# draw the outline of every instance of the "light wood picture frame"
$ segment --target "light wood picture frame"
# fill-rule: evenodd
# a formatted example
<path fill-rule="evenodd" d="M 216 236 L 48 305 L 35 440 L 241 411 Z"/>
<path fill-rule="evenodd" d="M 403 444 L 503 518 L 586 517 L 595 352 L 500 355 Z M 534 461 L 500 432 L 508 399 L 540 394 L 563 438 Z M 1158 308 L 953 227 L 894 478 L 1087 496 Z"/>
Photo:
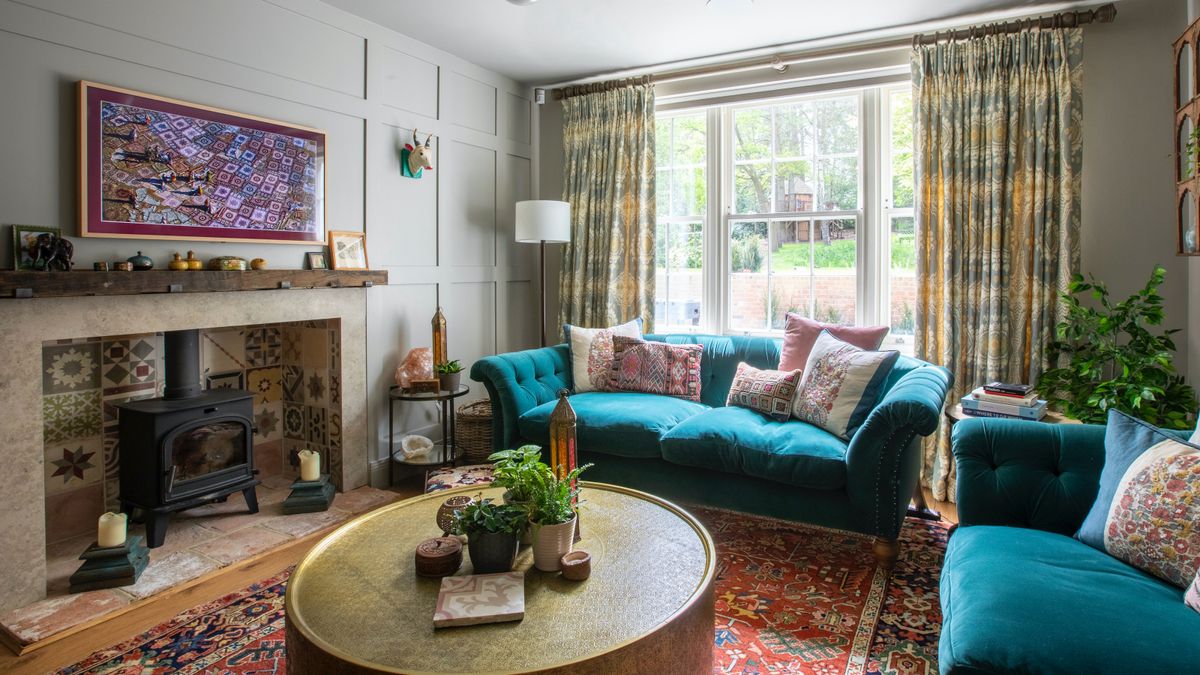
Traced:
<path fill-rule="evenodd" d="M 328 235 L 329 259 L 330 268 L 336 270 L 369 270 L 365 241 L 365 233 L 356 231 L 330 231 Z"/>
<path fill-rule="evenodd" d="M 78 121 L 80 213 L 79 235 L 92 237 L 302 244 L 325 242 L 326 135 L 323 130 L 83 80 L 78 84 Z"/>

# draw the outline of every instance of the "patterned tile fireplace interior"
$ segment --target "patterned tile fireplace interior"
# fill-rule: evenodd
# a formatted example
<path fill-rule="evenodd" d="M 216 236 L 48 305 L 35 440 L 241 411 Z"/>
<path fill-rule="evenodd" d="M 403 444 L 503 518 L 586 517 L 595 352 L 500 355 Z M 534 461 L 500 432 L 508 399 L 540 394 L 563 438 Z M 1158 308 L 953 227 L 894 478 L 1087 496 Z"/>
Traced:
<path fill-rule="evenodd" d="M 42 349 L 42 397 L 45 467 L 46 542 L 51 544 L 94 531 L 99 513 L 118 509 L 120 462 L 118 406 L 123 403 L 162 396 L 165 383 L 163 333 L 86 338 L 45 342 Z M 306 447 L 318 450 L 341 491 L 342 415 L 341 321 L 332 319 L 200 330 L 199 342 L 201 380 L 205 389 L 245 389 L 252 395 L 253 455 L 259 478 L 296 474 L 297 453 Z"/>

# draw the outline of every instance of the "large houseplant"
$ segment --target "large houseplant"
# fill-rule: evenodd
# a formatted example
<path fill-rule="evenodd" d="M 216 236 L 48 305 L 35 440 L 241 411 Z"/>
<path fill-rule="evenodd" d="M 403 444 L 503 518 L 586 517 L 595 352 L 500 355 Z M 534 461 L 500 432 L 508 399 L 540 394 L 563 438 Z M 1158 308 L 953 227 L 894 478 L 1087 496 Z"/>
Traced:
<path fill-rule="evenodd" d="M 1036 387 L 1053 407 L 1082 422 L 1104 424 L 1110 409 L 1117 409 L 1161 427 L 1180 429 L 1188 428 L 1197 404 L 1194 391 L 1174 370 L 1173 355 L 1176 348 L 1171 336 L 1179 330 L 1150 330 L 1164 321 L 1163 298 L 1156 292 L 1166 276 L 1163 266 L 1156 266 L 1147 284 L 1127 299 L 1114 303 L 1105 284 L 1076 274 L 1062 296 L 1067 308 L 1067 318 L 1057 325 L 1057 338 L 1049 347 L 1050 362 L 1061 365 L 1043 372 Z M 1089 294 L 1094 302 L 1086 306 L 1079 298 Z"/>
<path fill-rule="evenodd" d="M 535 484 L 551 474 L 549 467 L 540 461 L 541 449 L 538 445 L 526 445 L 518 448 L 496 452 L 488 457 L 488 461 L 493 462 L 493 486 L 505 488 L 504 501 L 511 504 L 526 505 L 531 501 Z"/>
<path fill-rule="evenodd" d="M 525 509 L 509 504 L 498 504 L 489 499 L 477 499 L 454 513 L 454 534 L 465 534 L 468 538 L 468 553 L 475 573 L 509 572 L 514 565 L 519 545 L 519 537 L 527 522 L 528 517 Z"/>
<path fill-rule="evenodd" d="M 543 571 L 559 571 L 561 557 L 572 550 L 577 516 L 575 509 L 576 499 L 580 491 L 577 482 L 579 475 L 592 465 L 588 464 L 573 469 L 560 478 L 553 472 L 539 473 L 535 479 L 528 512 L 532 527 L 534 562 L 536 568 Z"/>

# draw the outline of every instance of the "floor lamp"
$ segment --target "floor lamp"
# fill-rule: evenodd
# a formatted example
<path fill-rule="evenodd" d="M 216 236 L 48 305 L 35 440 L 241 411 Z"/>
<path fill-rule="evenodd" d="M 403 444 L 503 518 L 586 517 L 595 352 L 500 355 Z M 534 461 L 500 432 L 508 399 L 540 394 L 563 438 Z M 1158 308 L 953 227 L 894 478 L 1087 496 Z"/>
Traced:
<path fill-rule="evenodd" d="M 546 243 L 565 243 L 570 241 L 570 206 L 567 202 L 548 200 L 531 200 L 517 202 L 515 208 L 515 240 L 520 243 L 538 243 L 540 251 L 540 276 L 541 294 L 540 309 L 541 347 L 547 346 L 546 331 L 546 296 L 545 247 Z"/>

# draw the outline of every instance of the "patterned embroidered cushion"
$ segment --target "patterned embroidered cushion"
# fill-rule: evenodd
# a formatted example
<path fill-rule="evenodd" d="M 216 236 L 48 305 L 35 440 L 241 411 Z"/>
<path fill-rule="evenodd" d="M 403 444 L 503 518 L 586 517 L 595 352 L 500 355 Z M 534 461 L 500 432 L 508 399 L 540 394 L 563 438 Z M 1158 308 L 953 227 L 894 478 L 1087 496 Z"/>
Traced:
<path fill-rule="evenodd" d="M 672 344 L 643 341 L 637 338 L 614 336 L 612 369 L 607 384 L 607 390 L 652 393 L 699 401 L 701 392 L 700 365 L 703 348 L 700 344 Z"/>
<path fill-rule="evenodd" d="M 803 372 L 803 379 L 793 403 L 793 416 L 820 427 L 844 439 L 849 439 L 863 422 L 876 404 L 885 381 L 899 356 L 897 351 L 866 351 L 837 338 L 823 330 L 814 344 Z"/>
<path fill-rule="evenodd" d="M 815 342 L 822 330 L 826 330 L 835 337 L 864 350 L 877 350 L 889 331 L 888 326 L 854 326 L 823 323 L 789 312 L 786 316 L 786 320 L 778 370 L 804 369 Z"/>
<path fill-rule="evenodd" d="M 1192 584 L 1200 566 L 1200 497 L 1200 449 L 1143 421 L 1114 410 L 1109 413 L 1105 442 L 1106 461 L 1101 474 L 1099 494 L 1077 535 L 1080 540 L 1131 565 L 1183 588 Z"/>
<path fill-rule="evenodd" d="M 564 335 L 570 350 L 574 388 L 575 393 L 605 390 L 607 379 L 612 368 L 613 351 L 612 338 L 619 335 L 637 338 L 641 336 L 641 318 L 609 328 L 592 329 L 569 325 L 564 325 Z"/>
<path fill-rule="evenodd" d="M 741 361 L 738 366 L 727 400 L 727 405 L 743 407 L 759 412 L 779 421 L 787 421 L 791 416 L 793 401 L 801 376 L 801 370 L 784 371 L 774 370 L 760 370 Z"/>
<path fill-rule="evenodd" d="M 1185 594 L 1185 603 L 1190 607 L 1200 613 L 1200 570 L 1198 570 L 1195 578 Z"/>

